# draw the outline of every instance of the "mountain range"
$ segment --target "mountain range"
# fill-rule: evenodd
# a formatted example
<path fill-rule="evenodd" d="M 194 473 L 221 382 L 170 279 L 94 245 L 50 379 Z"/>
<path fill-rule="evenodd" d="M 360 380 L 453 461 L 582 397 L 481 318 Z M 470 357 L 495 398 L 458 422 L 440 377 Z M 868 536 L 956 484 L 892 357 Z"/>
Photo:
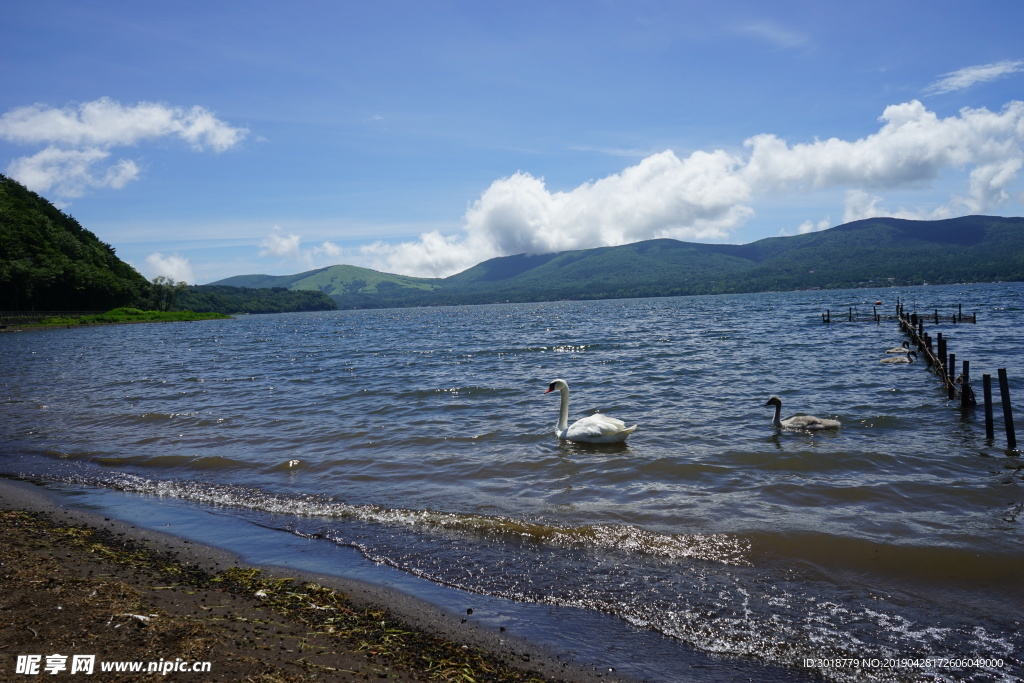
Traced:
<path fill-rule="evenodd" d="M 655 239 L 624 245 L 537 255 L 523 254 L 491 259 L 446 278 L 421 278 L 390 274 L 348 265 L 336 265 L 288 276 L 240 275 L 217 281 L 213 285 L 253 288 L 277 287 L 324 292 L 342 308 L 361 308 L 661 296 L 866 287 L 1024 280 L 1024 217 L 968 216 L 936 221 L 918 221 L 884 217 L 860 220 L 809 234 L 768 238 L 744 245 L 690 243 L 669 239 Z"/>

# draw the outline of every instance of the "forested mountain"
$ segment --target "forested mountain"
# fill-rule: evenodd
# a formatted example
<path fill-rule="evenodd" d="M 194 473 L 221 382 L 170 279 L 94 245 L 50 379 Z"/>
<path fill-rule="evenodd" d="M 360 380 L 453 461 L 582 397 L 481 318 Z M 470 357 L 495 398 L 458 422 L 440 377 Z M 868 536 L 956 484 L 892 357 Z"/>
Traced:
<path fill-rule="evenodd" d="M 336 310 L 338 307 L 335 301 L 320 291 L 298 290 L 290 290 L 284 287 L 250 288 L 215 285 L 185 287 L 176 294 L 173 309 L 200 312 L 241 313 L 275 313 L 280 312 Z"/>
<path fill-rule="evenodd" d="M 82 227 L 76 220 L 12 179 L 0 174 L 0 310 L 105 310 L 137 303 L 149 294 L 149 284 L 144 277 L 116 256 L 113 248 Z"/>
<path fill-rule="evenodd" d="M 232 277 L 209 285 L 189 287 L 168 281 L 151 283 L 116 256 L 113 249 L 45 199 L 0 174 L 0 310 L 107 310 L 121 306 L 182 309 L 228 313 L 462 304 L 702 294 L 1024 280 L 1024 218 L 973 216 L 937 221 L 914 221 L 889 218 L 865 219 L 811 234 L 763 239 L 746 245 L 699 244 L 659 238 L 628 245 L 537 255 L 520 255 L 491 259 L 448 278 L 417 278 L 340 265 L 288 276 L 249 275 Z"/>
<path fill-rule="evenodd" d="M 271 289 L 227 287 L 190 287 L 159 276 L 151 283 L 129 265 L 116 257 L 114 249 L 45 199 L 13 180 L 0 174 L 0 311 L 106 311 L 121 307 L 227 313 L 256 313 L 337 309 L 337 303 L 319 291 L 290 290 L 284 286 Z"/>
<path fill-rule="evenodd" d="M 492 259 L 450 277 L 435 279 L 391 275 L 352 266 L 334 266 L 289 276 L 237 276 L 215 283 L 242 286 L 274 286 L 323 291 L 344 308 L 435 305 L 571 299 L 588 299 L 843 288 L 1024 280 L 1024 218 L 970 216 L 938 221 L 915 221 L 890 218 L 865 219 L 811 234 L 763 239 L 746 245 L 711 245 L 660 239 L 626 245 L 539 255 L 519 255 Z"/>

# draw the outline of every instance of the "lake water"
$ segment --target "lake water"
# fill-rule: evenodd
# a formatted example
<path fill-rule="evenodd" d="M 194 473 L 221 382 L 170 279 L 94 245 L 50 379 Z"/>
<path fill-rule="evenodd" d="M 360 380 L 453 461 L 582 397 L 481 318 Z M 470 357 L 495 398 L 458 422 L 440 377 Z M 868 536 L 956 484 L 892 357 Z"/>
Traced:
<path fill-rule="evenodd" d="M 760 663 L 837 680 L 1014 680 L 1024 678 L 1024 475 L 1020 454 L 1006 450 L 996 384 L 996 438 L 986 440 L 982 407 L 964 413 L 922 363 L 889 366 L 878 361 L 903 340 L 896 322 L 822 324 L 824 309 L 893 312 L 898 296 L 908 310 L 978 313 L 978 324 L 928 324 L 970 368 L 980 402 L 982 374 L 1006 367 L 1024 433 L 1024 284 L 999 284 L 245 316 L 226 321 L 58 329 L 1 334 L 0 474 L 41 481 L 94 505 L 100 496 L 125 496 L 136 509 L 205 511 L 229 525 L 259 526 L 258 557 L 301 566 L 302 557 L 274 555 L 297 539 L 318 549 L 339 548 L 398 573 L 463 593 L 604 615 L 616 626 L 728 662 Z M 558 395 L 542 393 L 559 376 L 571 387 L 570 421 L 599 410 L 639 426 L 625 445 L 593 446 L 557 442 Z M 779 394 L 784 414 L 809 413 L 842 421 L 835 433 L 776 432 L 765 400 Z M 602 654 L 625 675 L 669 681 L 673 675 L 651 655 Z M 210 542 L 231 544 L 214 532 L 193 531 Z M 836 658 L 856 659 L 860 666 L 837 666 Z"/>

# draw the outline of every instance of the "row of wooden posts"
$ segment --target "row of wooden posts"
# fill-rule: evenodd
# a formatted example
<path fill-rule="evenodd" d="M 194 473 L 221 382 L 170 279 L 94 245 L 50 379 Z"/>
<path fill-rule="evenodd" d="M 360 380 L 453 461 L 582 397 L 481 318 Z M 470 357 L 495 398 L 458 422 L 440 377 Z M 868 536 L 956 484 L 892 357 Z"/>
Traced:
<path fill-rule="evenodd" d="M 952 400 L 959 397 L 961 408 L 971 408 L 977 406 L 977 400 L 970 382 L 970 364 L 968 360 L 963 360 L 961 373 L 956 376 L 956 354 L 947 350 L 947 340 L 938 331 L 934 345 L 930 334 L 924 331 L 924 318 L 915 313 L 906 316 L 900 307 L 899 318 L 901 328 L 934 370 L 946 388 L 948 398 Z M 1007 373 L 1005 367 L 997 370 L 1003 418 L 1008 448 L 1012 450 L 1017 449 Z M 994 440 L 994 423 L 991 374 L 982 374 L 985 417 L 986 439 Z"/>
<path fill-rule="evenodd" d="M 897 314 L 893 316 L 878 313 L 878 304 L 872 305 L 872 314 L 860 313 L 858 308 L 850 306 L 846 315 L 840 315 L 833 318 L 829 309 L 821 315 L 824 323 L 841 322 L 866 322 L 899 321 L 903 315 L 902 304 L 897 303 Z M 934 314 L 919 314 L 915 311 L 912 315 L 928 322 L 938 324 L 946 322 L 954 324 L 965 323 L 977 323 L 977 315 L 963 315 L 962 304 L 958 304 L 958 312 L 950 315 L 940 315 L 939 309 L 934 309 Z"/>
<path fill-rule="evenodd" d="M 956 355 L 948 351 L 946 340 L 939 331 L 934 341 L 924 328 L 925 322 L 937 324 L 944 322 L 955 324 L 977 322 L 977 314 L 964 316 L 961 303 L 954 314 L 943 317 L 936 308 L 933 314 L 920 314 L 915 311 L 908 314 L 904 311 L 902 302 L 897 300 L 896 316 L 884 316 L 878 313 L 876 304 L 870 317 L 857 313 L 852 306 L 846 316 L 832 317 L 829 310 L 822 314 L 823 322 L 874 322 L 879 323 L 883 320 L 898 320 L 901 329 L 910 339 L 912 344 L 940 379 L 945 387 L 950 401 L 959 397 L 961 409 L 974 408 L 978 403 L 970 381 L 970 361 L 963 360 L 961 373 L 956 376 Z M 997 370 L 1004 426 L 1008 449 L 1013 450 L 1017 448 L 1010 398 L 1008 378 L 1004 367 Z M 994 440 L 994 418 L 991 374 L 982 374 L 986 435 L 987 440 Z"/>

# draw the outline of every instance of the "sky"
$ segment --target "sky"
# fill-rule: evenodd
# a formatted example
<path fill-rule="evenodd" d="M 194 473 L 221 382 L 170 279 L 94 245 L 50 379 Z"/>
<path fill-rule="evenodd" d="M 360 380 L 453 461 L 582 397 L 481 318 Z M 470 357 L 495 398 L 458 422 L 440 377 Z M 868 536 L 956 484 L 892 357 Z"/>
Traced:
<path fill-rule="evenodd" d="M 5 61 L 0 80 L 0 170 L 61 208 L 146 276 L 203 284 L 240 274 L 288 275 L 340 263 L 423 277 L 445 277 L 493 257 L 617 245 L 664 237 L 694 242 L 744 244 L 769 237 L 801 234 L 879 215 L 928 220 L 976 214 L 1024 217 L 1024 4 L 1016 0 L 883 2 L 626 0 L 349 0 L 235 1 L 7 0 L 0 29 Z"/>

